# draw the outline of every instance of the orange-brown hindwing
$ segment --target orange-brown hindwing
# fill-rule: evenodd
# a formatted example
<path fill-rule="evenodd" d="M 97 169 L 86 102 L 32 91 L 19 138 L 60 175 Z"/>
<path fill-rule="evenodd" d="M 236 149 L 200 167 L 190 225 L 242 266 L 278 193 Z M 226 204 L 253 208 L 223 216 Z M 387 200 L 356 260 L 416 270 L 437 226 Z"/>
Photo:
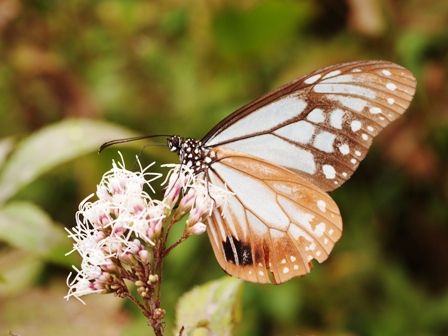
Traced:
<path fill-rule="evenodd" d="M 210 183 L 227 188 L 233 193 L 224 205 L 214 211 L 208 222 L 208 234 L 219 264 L 229 274 L 249 281 L 261 283 L 281 283 L 293 277 L 309 273 L 313 258 L 322 263 L 328 256 L 342 232 L 342 223 L 339 211 L 334 201 L 323 191 L 295 173 L 266 161 L 255 157 L 221 148 L 214 148 L 219 161 L 213 164 L 213 168 L 208 171 Z"/>

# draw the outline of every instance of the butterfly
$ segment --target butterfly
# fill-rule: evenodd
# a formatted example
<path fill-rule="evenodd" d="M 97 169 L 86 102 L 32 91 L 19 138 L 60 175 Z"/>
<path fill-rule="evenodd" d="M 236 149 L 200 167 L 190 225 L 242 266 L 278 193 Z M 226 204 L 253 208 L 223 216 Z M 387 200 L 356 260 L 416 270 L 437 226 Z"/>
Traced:
<path fill-rule="evenodd" d="M 175 136 L 168 136 L 168 148 L 179 155 L 180 161 L 212 184 L 231 191 L 224 204 L 214 209 L 207 219 L 207 231 L 216 259 L 226 273 L 244 280 L 259 283 L 282 283 L 294 277 L 310 273 L 313 259 L 321 263 L 326 260 L 342 233 L 342 219 L 337 205 L 328 194 L 349 179 L 366 155 L 374 137 L 385 127 L 406 111 L 415 93 L 416 79 L 407 69 L 388 61 L 356 61 L 327 67 L 295 80 L 237 110 L 221 121 L 200 140 Z"/>

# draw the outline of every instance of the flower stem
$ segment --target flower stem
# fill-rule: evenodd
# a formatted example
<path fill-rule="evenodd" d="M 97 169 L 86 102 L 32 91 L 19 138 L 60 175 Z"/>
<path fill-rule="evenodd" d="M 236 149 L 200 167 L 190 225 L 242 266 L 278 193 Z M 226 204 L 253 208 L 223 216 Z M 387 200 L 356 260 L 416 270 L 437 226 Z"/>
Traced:
<path fill-rule="evenodd" d="M 164 249 L 163 253 L 163 257 L 166 257 L 172 250 L 189 237 L 185 232 L 184 232 L 180 238 L 170 246 L 168 248 Z"/>

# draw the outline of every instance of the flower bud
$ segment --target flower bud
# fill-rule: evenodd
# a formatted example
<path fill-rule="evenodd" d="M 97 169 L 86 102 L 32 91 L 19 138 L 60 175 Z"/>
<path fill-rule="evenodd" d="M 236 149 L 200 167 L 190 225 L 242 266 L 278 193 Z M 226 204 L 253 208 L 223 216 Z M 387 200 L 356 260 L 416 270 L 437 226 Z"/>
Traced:
<path fill-rule="evenodd" d="M 178 179 L 174 174 L 171 177 L 170 182 L 167 187 L 165 193 L 163 202 L 170 208 L 173 208 L 174 206 L 177 202 L 179 198 L 181 192 L 182 186 L 182 177 L 179 176 Z M 177 178 L 173 181 L 171 181 L 173 178 Z"/>
<path fill-rule="evenodd" d="M 150 255 L 148 251 L 144 249 L 138 252 L 138 254 L 142 263 L 147 264 L 150 262 Z"/>
<path fill-rule="evenodd" d="M 187 194 L 183 196 L 179 204 L 179 210 L 182 211 L 189 211 L 193 206 L 195 202 L 196 195 L 196 191 L 192 188 L 188 190 Z"/>
<path fill-rule="evenodd" d="M 153 284 L 157 282 L 158 282 L 159 278 L 157 274 L 150 274 L 148 277 L 148 284 Z"/>
<path fill-rule="evenodd" d="M 160 308 L 156 308 L 153 313 L 153 318 L 157 320 L 159 320 L 163 318 L 165 316 L 166 312 L 164 309 Z"/>
<path fill-rule="evenodd" d="M 202 234 L 207 231 L 207 226 L 203 223 L 199 222 L 188 228 L 188 233 L 194 235 L 198 235 Z"/>

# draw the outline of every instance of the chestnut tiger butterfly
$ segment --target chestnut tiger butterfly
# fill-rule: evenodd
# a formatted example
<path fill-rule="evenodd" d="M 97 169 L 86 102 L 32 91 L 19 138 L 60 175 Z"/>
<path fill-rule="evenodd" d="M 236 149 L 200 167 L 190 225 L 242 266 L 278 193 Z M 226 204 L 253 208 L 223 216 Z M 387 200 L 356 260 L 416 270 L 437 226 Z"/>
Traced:
<path fill-rule="evenodd" d="M 202 174 L 208 182 L 232 191 L 225 204 L 213 211 L 207 222 L 207 232 L 217 260 L 226 273 L 245 280 L 258 283 L 281 283 L 310 272 L 312 259 L 321 263 L 326 260 L 342 233 L 342 219 L 337 205 L 327 193 L 341 186 L 353 173 L 366 155 L 374 137 L 385 127 L 400 116 L 408 107 L 416 90 L 416 79 L 407 69 L 388 61 L 356 61 L 327 67 L 295 80 L 235 111 L 219 123 L 201 140 L 172 136 L 168 138 L 168 148 L 179 155 L 180 162 L 192 168 L 196 174 Z"/>

